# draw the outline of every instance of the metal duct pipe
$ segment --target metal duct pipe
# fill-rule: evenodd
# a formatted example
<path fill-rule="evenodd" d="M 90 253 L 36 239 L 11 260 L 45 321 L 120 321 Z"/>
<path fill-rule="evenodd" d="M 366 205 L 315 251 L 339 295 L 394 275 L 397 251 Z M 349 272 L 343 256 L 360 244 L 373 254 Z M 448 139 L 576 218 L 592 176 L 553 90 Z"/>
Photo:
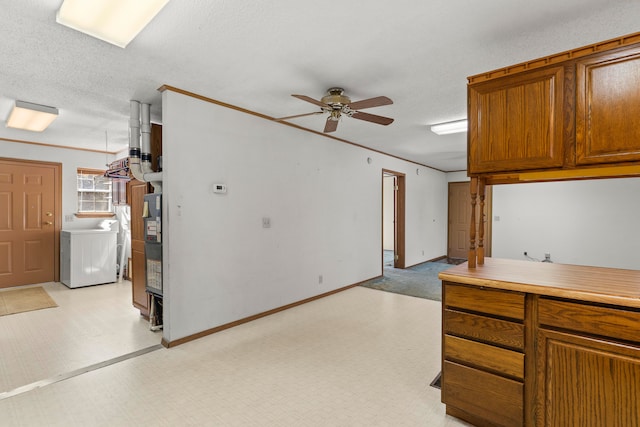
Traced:
<path fill-rule="evenodd" d="M 142 133 L 141 130 L 141 104 L 137 101 L 131 99 L 130 104 L 129 137 L 129 167 L 135 179 L 145 182 L 149 182 L 153 185 L 155 194 L 162 192 L 162 186 L 161 184 L 163 177 L 161 172 L 153 172 L 151 168 L 150 139 L 150 131 L 151 127 L 150 120 L 150 104 L 142 104 Z M 140 138 L 142 134 L 142 150 L 140 146 Z"/>
<path fill-rule="evenodd" d="M 129 136 L 129 157 L 140 158 L 140 102 L 132 100 L 130 102 Z"/>
<path fill-rule="evenodd" d="M 151 133 L 150 110 L 150 104 L 142 104 L 141 115 L 141 162 L 143 173 L 149 173 L 153 172 L 152 168 L 151 143 Z"/>

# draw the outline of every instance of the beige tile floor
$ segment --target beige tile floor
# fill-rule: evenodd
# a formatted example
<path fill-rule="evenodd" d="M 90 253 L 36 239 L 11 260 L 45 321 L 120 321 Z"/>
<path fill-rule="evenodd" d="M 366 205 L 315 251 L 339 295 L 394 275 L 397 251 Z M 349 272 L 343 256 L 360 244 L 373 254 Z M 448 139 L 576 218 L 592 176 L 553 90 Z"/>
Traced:
<path fill-rule="evenodd" d="M 441 306 L 438 302 L 358 287 L 170 349 L 162 349 L 0 401 L 0 426 L 121 426 L 144 425 L 177 426 L 197 425 L 224 426 L 462 426 L 466 424 L 445 415 L 438 390 L 428 385 L 440 369 L 440 326 Z M 36 339 L 41 363 L 53 363 L 64 369 L 74 369 L 60 360 L 49 362 L 48 347 L 67 346 L 71 340 L 63 330 L 57 335 Z M 122 343 L 112 342 L 92 353 L 92 359 L 117 353 L 111 346 L 122 347 Z M 122 341 L 135 341 L 139 336 L 131 331 L 139 325 L 131 325 L 122 332 Z M 82 305 L 69 312 L 71 316 L 99 308 Z M 100 333 L 100 323 L 90 325 L 86 338 Z M 70 357 L 74 349 L 68 347 L 60 352 Z M 59 305 L 63 297 L 51 292 Z M 30 326 L 28 336 L 35 337 L 36 333 Z M 22 373 L 10 377 L 35 377 Z M 3 358 L 5 337 L 1 335 Z M 2 361 L 3 377 L 7 368 Z"/>
<path fill-rule="evenodd" d="M 148 322 L 141 318 L 138 310 L 131 305 L 131 284 L 128 280 L 118 283 L 71 289 L 60 283 L 46 283 L 42 285 L 59 307 L 0 317 L 0 392 L 5 392 L 24 385 L 77 369 L 160 343 L 161 333 L 150 332 Z"/>

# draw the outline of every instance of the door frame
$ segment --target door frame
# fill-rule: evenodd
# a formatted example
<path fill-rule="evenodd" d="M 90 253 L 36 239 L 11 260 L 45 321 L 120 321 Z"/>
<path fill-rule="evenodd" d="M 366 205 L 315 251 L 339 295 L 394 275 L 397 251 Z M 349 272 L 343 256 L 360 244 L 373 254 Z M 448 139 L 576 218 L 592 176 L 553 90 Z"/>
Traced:
<path fill-rule="evenodd" d="M 484 217 L 486 225 L 484 236 L 483 245 L 486 257 L 491 257 L 492 249 L 492 186 L 486 186 L 485 205 L 486 213 Z M 449 208 L 451 201 L 451 186 L 457 184 L 466 184 L 470 187 L 470 181 L 455 181 L 453 182 L 448 182 L 448 192 L 447 207 Z M 449 250 L 450 246 L 449 238 L 450 234 L 451 220 L 452 220 L 450 211 L 448 208 L 447 233 L 447 258 L 450 254 Z M 481 217 L 476 214 L 477 222 L 481 223 Z M 479 208 L 479 198 L 475 207 Z"/>
<path fill-rule="evenodd" d="M 382 169 L 381 178 L 381 192 L 382 196 L 381 205 L 381 264 L 384 270 L 383 250 L 384 250 L 383 240 L 384 230 L 384 175 L 391 175 L 395 177 L 396 184 L 397 188 L 394 192 L 394 268 L 404 269 L 406 264 L 405 257 L 405 233 L 406 227 L 405 223 L 406 191 L 406 174 L 387 169 Z"/>
<path fill-rule="evenodd" d="M 60 233 L 62 226 L 62 163 L 42 161 L 22 159 L 8 158 L 0 157 L 0 163 L 19 166 L 38 166 L 52 169 L 54 174 L 54 261 L 54 281 L 59 283 L 60 277 Z"/>

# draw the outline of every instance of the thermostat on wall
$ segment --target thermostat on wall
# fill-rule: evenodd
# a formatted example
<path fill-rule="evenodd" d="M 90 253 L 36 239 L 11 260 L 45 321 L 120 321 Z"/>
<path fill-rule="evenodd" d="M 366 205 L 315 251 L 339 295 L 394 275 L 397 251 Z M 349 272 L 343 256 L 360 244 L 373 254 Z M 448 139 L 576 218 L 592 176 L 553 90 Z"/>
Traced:
<path fill-rule="evenodd" d="M 224 184 L 214 183 L 212 186 L 212 191 L 213 193 L 226 194 L 227 192 L 227 186 Z"/>

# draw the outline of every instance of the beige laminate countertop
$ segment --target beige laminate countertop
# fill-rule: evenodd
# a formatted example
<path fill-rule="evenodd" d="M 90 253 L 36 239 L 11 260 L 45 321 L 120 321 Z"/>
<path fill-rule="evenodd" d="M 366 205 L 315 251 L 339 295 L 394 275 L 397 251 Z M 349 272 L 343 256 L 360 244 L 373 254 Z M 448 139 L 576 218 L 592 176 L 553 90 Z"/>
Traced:
<path fill-rule="evenodd" d="M 536 262 L 494 258 L 485 258 L 485 264 L 469 270 L 466 262 L 438 274 L 441 280 L 459 283 L 514 291 L 593 302 L 618 305 L 627 307 L 640 308 L 640 271 L 598 267 Z"/>

